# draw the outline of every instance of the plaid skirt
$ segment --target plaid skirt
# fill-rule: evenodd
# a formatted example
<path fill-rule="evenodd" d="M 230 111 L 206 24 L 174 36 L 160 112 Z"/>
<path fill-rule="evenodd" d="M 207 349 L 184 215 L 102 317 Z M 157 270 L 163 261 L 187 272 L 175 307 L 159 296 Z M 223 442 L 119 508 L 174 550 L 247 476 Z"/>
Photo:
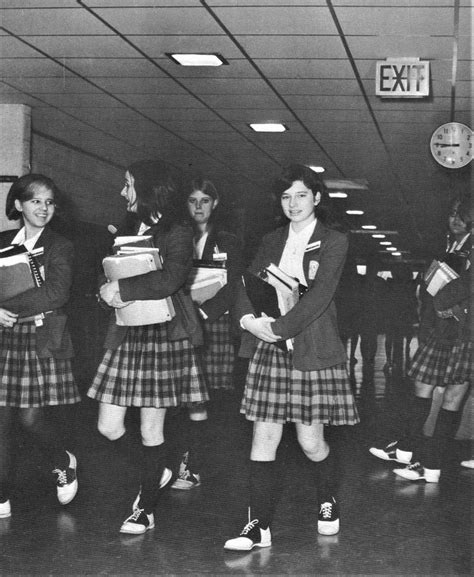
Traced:
<path fill-rule="evenodd" d="M 203 322 L 204 336 L 204 345 L 201 349 L 202 360 L 202 364 L 208 387 L 212 389 L 226 389 L 228 390 L 233 388 L 233 373 L 235 354 L 234 347 L 231 336 L 230 318 L 227 313 L 212 323 L 208 322 Z"/>
<path fill-rule="evenodd" d="M 326 369 L 307 371 L 299 371 L 292 366 L 291 355 L 284 352 L 274 345 L 260 341 L 250 363 L 240 412 L 244 414 L 248 420 L 277 423 L 295 422 L 307 425 L 318 423 L 334 425 L 353 425 L 359 421 L 357 410 L 351 389 L 349 378 L 345 364 L 337 365 Z"/>
<path fill-rule="evenodd" d="M 165 408 L 206 402 L 209 398 L 199 361 L 189 340 L 168 341 L 166 323 L 159 324 L 129 327 L 125 339 L 117 349 L 106 350 L 87 395 L 92 398 L 104 403 L 125 406 Z"/>
<path fill-rule="evenodd" d="M 432 334 L 424 344 L 419 347 L 414 355 L 408 375 L 413 380 L 433 386 L 444 387 L 448 385 L 470 382 L 473 371 L 472 343 L 469 341 L 459 341 L 453 344 L 441 342 Z"/>
<path fill-rule="evenodd" d="M 36 327 L 34 322 L 16 324 L 11 328 L 0 328 L 0 353 L 1 357 L 0 372 L 0 406 L 11 406 L 25 408 L 72 404 L 80 401 L 80 396 L 73 377 L 70 359 L 39 358 L 36 353 Z"/>

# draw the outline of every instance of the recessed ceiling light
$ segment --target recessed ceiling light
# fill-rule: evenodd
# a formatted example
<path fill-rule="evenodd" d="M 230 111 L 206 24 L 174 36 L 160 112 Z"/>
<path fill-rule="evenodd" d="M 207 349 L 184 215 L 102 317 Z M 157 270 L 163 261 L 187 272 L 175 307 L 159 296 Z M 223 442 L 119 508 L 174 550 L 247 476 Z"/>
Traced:
<path fill-rule="evenodd" d="M 223 57 L 218 54 L 212 53 L 165 53 L 168 57 L 178 64 L 184 66 L 216 66 L 227 65 L 228 63 Z"/>
<path fill-rule="evenodd" d="M 351 215 L 363 215 L 364 213 L 364 211 L 360 210 L 346 210 L 346 214 Z"/>
<path fill-rule="evenodd" d="M 372 237 L 375 238 L 386 238 L 385 234 L 372 234 Z"/>
<path fill-rule="evenodd" d="M 325 172 L 325 168 L 321 166 L 317 166 L 309 165 L 309 168 L 315 172 L 318 173 L 323 173 Z"/>
<path fill-rule="evenodd" d="M 347 198 L 347 193 L 343 192 L 329 192 L 329 197 L 334 198 Z"/>
<path fill-rule="evenodd" d="M 361 228 L 365 230 L 375 230 L 377 227 L 374 225 L 362 225 L 362 227 Z"/>
<path fill-rule="evenodd" d="M 401 252 L 397 251 L 396 252 L 392 252 L 392 255 L 397 256 L 401 256 L 402 254 Z"/>
<path fill-rule="evenodd" d="M 392 246 L 389 246 L 385 249 L 388 251 L 397 251 L 397 248 Z"/>
<path fill-rule="evenodd" d="M 379 244 L 383 246 L 390 246 L 392 244 L 391 241 L 381 241 Z"/>
<path fill-rule="evenodd" d="M 249 123 L 250 128 L 256 132 L 283 132 L 288 130 L 286 126 L 280 123 Z"/>

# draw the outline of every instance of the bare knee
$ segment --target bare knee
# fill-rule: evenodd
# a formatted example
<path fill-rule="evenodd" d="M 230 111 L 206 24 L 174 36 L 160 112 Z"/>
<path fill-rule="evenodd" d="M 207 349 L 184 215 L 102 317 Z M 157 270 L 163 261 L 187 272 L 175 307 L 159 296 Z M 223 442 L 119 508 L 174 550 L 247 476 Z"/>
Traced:
<path fill-rule="evenodd" d="M 125 434 L 125 429 L 123 423 L 112 422 L 99 419 L 98 422 L 98 429 L 99 433 L 111 441 L 117 440 Z"/>
<path fill-rule="evenodd" d="M 462 404 L 465 395 L 466 395 L 469 386 L 467 383 L 464 385 L 460 384 L 456 385 L 448 385 L 445 390 L 443 399 L 442 408 L 443 408 L 449 411 L 458 411 Z"/>
<path fill-rule="evenodd" d="M 148 423 L 142 423 L 140 429 L 141 434 L 142 444 L 146 446 L 153 446 L 161 444 L 164 442 L 164 436 L 162 427 L 156 424 Z"/>
<path fill-rule="evenodd" d="M 323 460 L 328 456 L 329 452 L 329 447 L 326 441 L 322 438 L 323 439 L 299 439 L 299 443 L 302 449 L 305 454 L 310 460 L 315 462 L 319 462 Z"/>

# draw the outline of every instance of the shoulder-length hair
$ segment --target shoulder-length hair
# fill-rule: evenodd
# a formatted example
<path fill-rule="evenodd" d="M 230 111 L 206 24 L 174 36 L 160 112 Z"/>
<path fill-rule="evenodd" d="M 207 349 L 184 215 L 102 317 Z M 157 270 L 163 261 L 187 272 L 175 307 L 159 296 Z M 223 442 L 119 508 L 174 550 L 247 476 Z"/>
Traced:
<path fill-rule="evenodd" d="M 317 218 L 326 225 L 332 228 L 343 229 L 343 228 L 335 216 L 327 190 L 323 180 L 320 175 L 305 165 L 299 164 L 292 164 L 284 168 L 280 176 L 276 181 L 274 187 L 274 194 L 280 199 L 281 195 L 296 181 L 301 181 L 307 188 L 313 192 L 314 196 L 319 192 L 320 194 L 320 202 L 315 206 L 314 213 Z"/>
<path fill-rule="evenodd" d="M 59 191 L 53 180 L 48 177 L 41 174 L 35 174 L 31 173 L 23 176 L 15 180 L 9 190 L 6 201 L 5 214 L 9 220 L 17 220 L 22 217 L 22 213 L 16 209 L 15 201 L 25 202 L 33 198 L 35 191 L 42 186 L 50 190 L 53 195 L 56 205 L 59 199 Z"/>
<path fill-rule="evenodd" d="M 181 181 L 177 173 L 167 164 L 158 160 L 146 160 L 133 163 L 127 169 L 134 179 L 134 187 L 137 197 L 137 215 L 141 221 L 150 226 L 154 224 L 161 214 L 160 225 L 170 226 L 180 220 L 180 211 L 179 202 Z"/>

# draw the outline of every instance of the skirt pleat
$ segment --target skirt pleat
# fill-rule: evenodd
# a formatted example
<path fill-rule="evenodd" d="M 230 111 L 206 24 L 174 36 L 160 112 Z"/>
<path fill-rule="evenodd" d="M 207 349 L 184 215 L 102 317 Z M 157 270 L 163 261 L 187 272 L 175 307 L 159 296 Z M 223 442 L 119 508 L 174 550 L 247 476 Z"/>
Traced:
<path fill-rule="evenodd" d="M 453 343 L 448 343 L 440 341 L 432 334 L 424 344 L 419 347 L 414 355 L 408 375 L 413 380 L 433 386 L 444 387 L 448 385 L 470 382 L 473 369 L 472 344 L 470 341 L 460 341 Z"/>
<path fill-rule="evenodd" d="M 89 391 L 88 396 L 104 403 L 122 406 L 150 407 L 161 408 L 202 403 L 209 399 L 204 377 L 199 361 L 189 340 L 168 341 L 165 322 L 160 324 L 129 327 L 125 339 L 117 349 L 106 350 Z"/>
<path fill-rule="evenodd" d="M 292 366 L 291 355 L 284 352 L 274 345 L 260 341 L 250 363 L 241 407 L 241 411 L 248 420 L 278 423 L 294 422 L 309 425 L 316 423 L 336 425 L 353 425 L 359 421 L 357 410 L 351 389 L 349 378 L 345 364 L 341 364 L 321 370 L 299 371 Z"/>
<path fill-rule="evenodd" d="M 224 389 L 229 390 L 233 388 L 233 371 L 234 367 L 235 351 L 231 336 L 230 321 L 229 315 L 225 314 L 212 323 L 208 322 L 203 323 L 204 333 L 204 345 L 201 349 L 202 359 L 202 364 L 207 384 L 210 389 Z"/>
<path fill-rule="evenodd" d="M 32 322 L 28 323 L 16 324 L 11 328 L 0 328 L 0 349 L 1 353 L 0 376 L 0 406 L 11 406 L 26 408 L 72 404 L 80 402 L 80 395 L 74 381 L 70 359 L 38 358 L 36 351 L 36 325 Z"/>

